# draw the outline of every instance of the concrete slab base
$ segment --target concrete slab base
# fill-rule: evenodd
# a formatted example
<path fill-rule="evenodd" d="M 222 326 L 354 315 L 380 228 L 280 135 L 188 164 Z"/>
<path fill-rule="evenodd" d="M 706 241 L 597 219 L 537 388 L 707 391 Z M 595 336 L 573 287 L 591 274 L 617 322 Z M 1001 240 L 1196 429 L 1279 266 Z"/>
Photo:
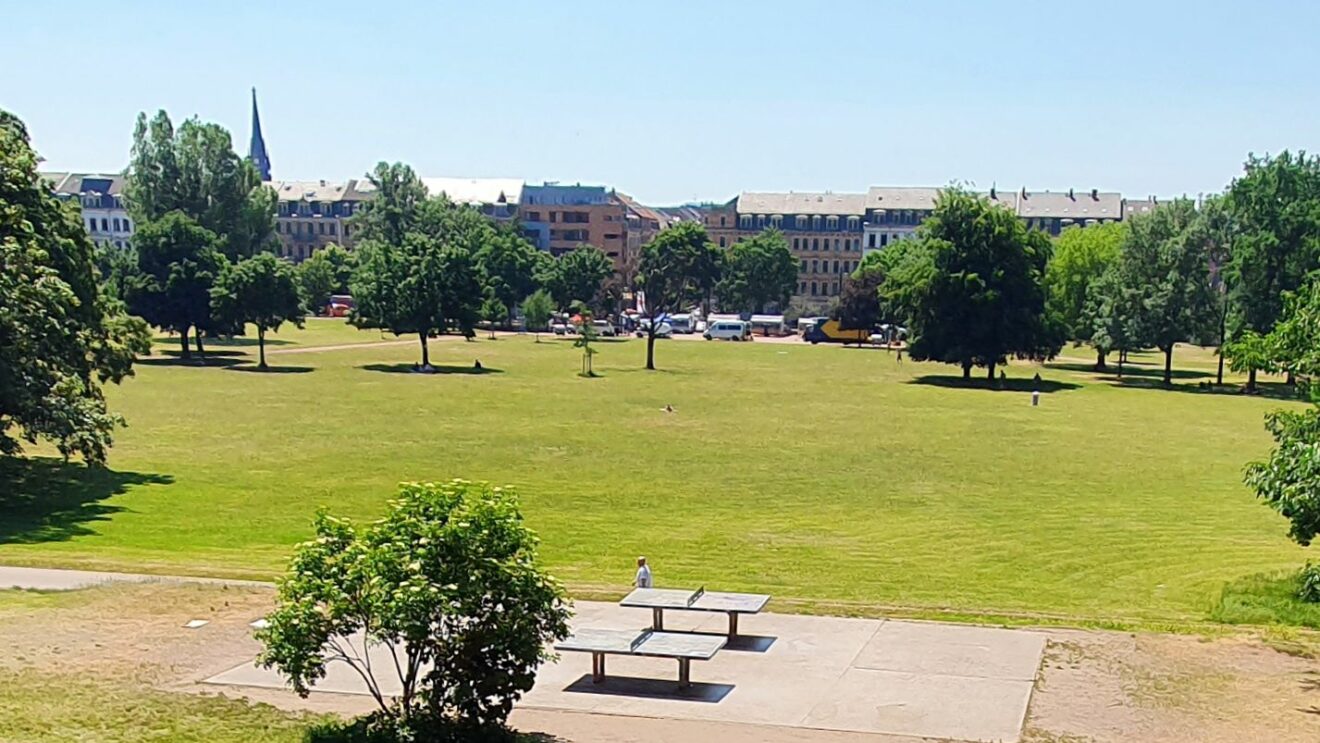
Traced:
<path fill-rule="evenodd" d="M 749 635 L 706 662 L 692 662 L 692 688 L 678 689 L 676 663 L 669 659 L 610 656 L 606 680 L 592 684 L 590 654 L 567 653 L 540 668 L 535 686 L 519 703 L 519 707 L 647 717 L 661 717 L 977 741 L 1016 741 L 1019 737 L 1046 638 L 1039 633 L 936 623 L 766 614 L 745 618 L 741 629 Z M 573 627 L 648 628 L 650 611 L 579 601 Z M 246 663 L 211 678 L 206 683 L 279 688 L 285 686 L 278 674 Z M 666 630 L 722 634 L 726 628 L 725 617 L 672 611 L 666 615 Z M 366 689 L 355 673 L 342 664 L 331 664 L 318 691 L 364 694 Z M 373 651 L 387 668 L 387 651 L 378 647 Z"/>

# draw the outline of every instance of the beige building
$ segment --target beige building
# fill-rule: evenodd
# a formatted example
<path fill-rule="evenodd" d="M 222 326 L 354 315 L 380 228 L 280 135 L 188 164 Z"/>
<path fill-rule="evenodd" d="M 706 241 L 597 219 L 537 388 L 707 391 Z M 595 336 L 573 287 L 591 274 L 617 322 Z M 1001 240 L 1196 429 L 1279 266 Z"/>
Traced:
<path fill-rule="evenodd" d="M 275 189 L 278 197 L 276 232 L 281 244 L 280 254 L 296 262 L 306 260 L 313 252 L 333 243 L 350 249 L 354 243 L 353 227 L 349 220 L 361 209 L 362 203 L 372 197 L 375 188 L 365 179 L 342 182 L 312 181 L 276 181 L 266 184 Z"/>

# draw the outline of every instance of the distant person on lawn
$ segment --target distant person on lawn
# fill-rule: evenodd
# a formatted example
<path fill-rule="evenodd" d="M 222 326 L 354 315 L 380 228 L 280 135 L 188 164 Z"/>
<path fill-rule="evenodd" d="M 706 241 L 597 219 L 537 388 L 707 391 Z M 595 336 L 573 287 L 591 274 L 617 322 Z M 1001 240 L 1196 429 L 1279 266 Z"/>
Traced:
<path fill-rule="evenodd" d="M 644 556 L 638 556 L 637 561 L 638 567 L 634 583 L 636 588 L 652 588 L 652 576 L 651 571 Z"/>

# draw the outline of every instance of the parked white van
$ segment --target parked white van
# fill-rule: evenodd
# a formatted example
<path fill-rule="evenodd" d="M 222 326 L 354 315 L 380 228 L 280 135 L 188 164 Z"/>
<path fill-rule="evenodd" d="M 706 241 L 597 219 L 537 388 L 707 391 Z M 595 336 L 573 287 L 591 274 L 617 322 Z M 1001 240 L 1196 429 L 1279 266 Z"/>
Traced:
<path fill-rule="evenodd" d="M 713 340 L 717 339 L 724 340 L 742 341 L 751 339 L 751 333 L 749 324 L 739 320 L 720 320 L 712 323 L 702 335 L 707 340 Z"/>

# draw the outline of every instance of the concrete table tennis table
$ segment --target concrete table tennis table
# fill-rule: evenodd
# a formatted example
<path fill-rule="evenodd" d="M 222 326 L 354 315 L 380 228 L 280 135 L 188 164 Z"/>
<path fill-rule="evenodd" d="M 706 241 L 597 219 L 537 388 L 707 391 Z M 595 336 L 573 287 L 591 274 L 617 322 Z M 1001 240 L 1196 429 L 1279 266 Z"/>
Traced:
<path fill-rule="evenodd" d="M 665 609 L 690 611 L 721 612 L 728 614 L 728 637 L 731 642 L 738 636 L 738 619 L 741 614 L 758 614 L 770 599 L 769 595 L 716 592 L 707 592 L 704 588 L 694 591 L 682 589 L 636 588 L 619 603 L 625 607 L 648 608 L 652 610 L 652 631 L 664 631 L 664 614 Z"/>
<path fill-rule="evenodd" d="M 677 659 L 679 665 L 679 688 L 690 687 L 690 661 L 695 660 L 710 660 L 727 642 L 718 636 L 615 629 L 581 629 L 554 646 L 556 651 L 591 652 L 593 661 L 592 674 L 593 683 L 602 683 L 605 677 L 605 656 L 609 654 Z"/>

